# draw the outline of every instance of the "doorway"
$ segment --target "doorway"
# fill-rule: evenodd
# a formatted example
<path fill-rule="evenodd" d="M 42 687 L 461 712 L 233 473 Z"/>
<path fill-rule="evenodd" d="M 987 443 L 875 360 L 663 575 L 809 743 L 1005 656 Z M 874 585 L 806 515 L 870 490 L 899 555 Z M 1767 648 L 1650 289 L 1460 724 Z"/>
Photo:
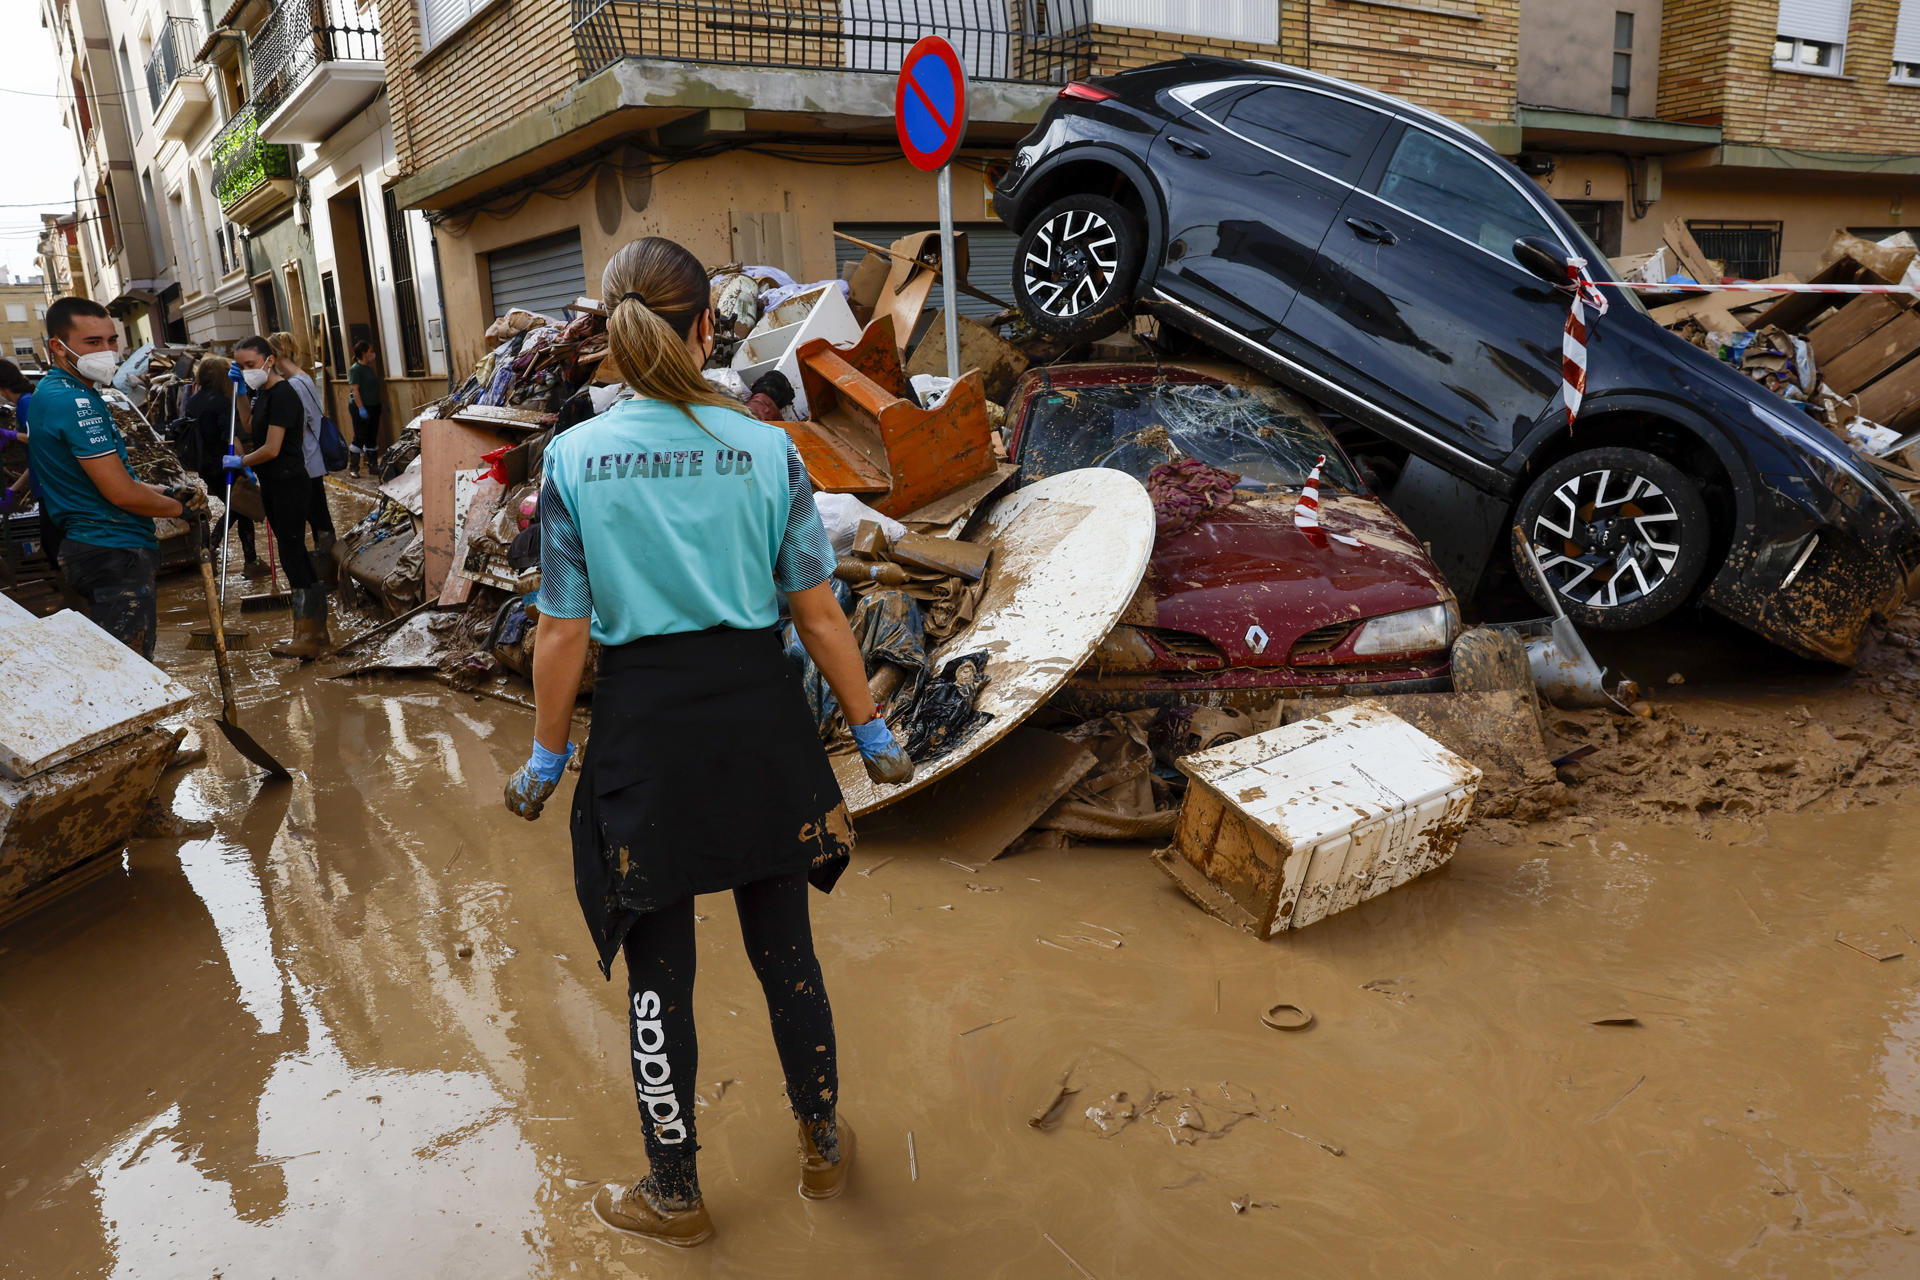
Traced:
<path fill-rule="evenodd" d="M 328 344 L 329 400 L 339 393 L 333 383 L 344 383 L 355 345 L 362 340 L 372 343 L 384 371 L 385 353 L 378 338 L 377 309 L 373 287 L 373 270 L 359 187 L 356 182 L 329 198 L 327 204 L 334 251 L 334 269 L 326 302 L 333 339 Z M 346 421 L 347 414 L 334 412 L 335 421 Z M 337 300 L 338 316 L 332 315 Z"/>

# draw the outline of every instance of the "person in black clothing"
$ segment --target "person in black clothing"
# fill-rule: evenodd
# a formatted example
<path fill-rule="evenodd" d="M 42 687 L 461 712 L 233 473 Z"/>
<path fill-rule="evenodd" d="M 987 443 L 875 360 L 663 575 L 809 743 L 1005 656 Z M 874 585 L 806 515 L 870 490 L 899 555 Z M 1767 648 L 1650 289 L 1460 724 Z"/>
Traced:
<path fill-rule="evenodd" d="M 258 475 L 268 524 L 286 552 L 283 566 L 293 591 L 294 633 L 290 641 L 269 650 L 276 656 L 310 660 L 328 652 L 326 588 L 322 586 L 309 556 L 296 553 L 304 548 L 311 488 L 301 446 L 307 413 L 298 392 L 280 375 L 268 339 L 255 335 L 236 343 L 235 358 L 246 386 L 256 394 L 250 418 L 252 450 L 223 458 L 223 468 L 252 467 Z"/>
<path fill-rule="evenodd" d="M 191 424 L 187 439 L 191 441 L 192 469 L 202 476 L 212 494 L 225 493 L 226 476 L 220 462 L 228 450 L 233 412 L 230 385 L 231 362 L 227 358 L 209 355 L 197 363 L 195 370 L 195 388 L 182 407 L 182 414 Z M 258 558 L 254 520 L 236 514 L 232 519 L 244 555 L 244 576 L 249 579 L 266 578 L 270 570 Z"/>

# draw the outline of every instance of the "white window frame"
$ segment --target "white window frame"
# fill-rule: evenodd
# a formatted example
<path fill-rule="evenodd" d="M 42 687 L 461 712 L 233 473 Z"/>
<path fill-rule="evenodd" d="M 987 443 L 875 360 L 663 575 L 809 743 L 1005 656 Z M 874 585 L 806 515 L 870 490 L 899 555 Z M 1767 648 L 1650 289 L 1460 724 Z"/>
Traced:
<path fill-rule="evenodd" d="M 428 21 L 429 0 L 415 0 L 416 19 L 421 39 L 421 54 L 423 58 L 469 26 L 480 16 L 494 7 L 501 0 L 442 0 L 442 2 L 463 7 L 466 12 L 444 30 L 436 33 L 431 30 Z"/>
<path fill-rule="evenodd" d="M 1898 85 L 1920 86 L 1920 0 L 1900 0 L 1889 82 Z"/>
<path fill-rule="evenodd" d="M 37 352 L 32 338 L 15 337 L 12 341 L 13 349 L 12 356 L 17 359 L 23 357 L 37 360 Z"/>
<path fill-rule="evenodd" d="M 1845 73 L 1845 56 L 1850 32 L 1851 0 L 1780 0 L 1776 25 L 1776 54 L 1771 63 L 1775 70 L 1797 74 L 1842 77 Z M 1832 49 L 1831 66 L 1808 65 L 1801 61 L 1802 53 L 1811 46 L 1823 46 Z M 1787 57 L 1777 56 L 1781 44 L 1787 45 Z"/>

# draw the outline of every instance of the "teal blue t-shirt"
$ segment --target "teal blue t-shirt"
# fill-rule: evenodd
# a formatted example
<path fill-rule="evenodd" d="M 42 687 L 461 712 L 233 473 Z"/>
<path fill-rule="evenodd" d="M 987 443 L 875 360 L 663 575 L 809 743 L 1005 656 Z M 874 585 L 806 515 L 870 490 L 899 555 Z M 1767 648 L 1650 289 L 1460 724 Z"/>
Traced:
<path fill-rule="evenodd" d="M 694 406 L 698 425 L 676 404 L 636 398 L 555 437 L 543 458 L 540 613 L 555 617 L 592 617 L 590 636 L 604 645 L 620 645 L 642 637 L 729 627 L 743 630 L 773 627 L 779 616 L 779 593 L 809 589 L 831 578 L 836 563 L 797 449 L 785 430 L 722 407 Z"/>
<path fill-rule="evenodd" d="M 105 499 L 79 461 L 114 453 L 125 467 L 127 446 L 103 398 L 64 370 L 56 368 L 43 375 L 29 407 L 29 464 L 45 508 L 68 540 L 103 547 L 137 549 L 158 547 L 153 518 L 129 514 Z"/>

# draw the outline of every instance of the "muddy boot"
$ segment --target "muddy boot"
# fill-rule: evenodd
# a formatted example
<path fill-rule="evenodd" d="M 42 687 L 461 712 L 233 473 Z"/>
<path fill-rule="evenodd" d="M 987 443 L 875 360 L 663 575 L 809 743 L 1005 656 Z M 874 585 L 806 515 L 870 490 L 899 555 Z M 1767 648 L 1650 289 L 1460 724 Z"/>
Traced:
<path fill-rule="evenodd" d="M 350 460 L 348 473 L 350 477 L 359 477 L 361 473 L 362 454 L 358 448 L 350 450 Z"/>
<path fill-rule="evenodd" d="M 250 559 L 245 562 L 243 569 L 243 577 L 249 580 L 256 580 L 263 579 L 269 576 L 270 571 L 268 566 L 257 559 Z"/>
<path fill-rule="evenodd" d="M 289 641 L 271 648 L 270 653 L 275 657 L 296 658 L 305 661 L 324 656 L 331 648 L 327 627 L 327 593 L 323 586 L 293 589 L 293 635 Z"/>
<path fill-rule="evenodd" d="M 675 1207 L 653 1195 L 644 1180 L 633 1185 L 607 1184 L 596 1193 L 592 1202 L 593 1211 L 603 1224 L 622 1233 L 682 1248 L 690 1248 L 706 1241 L 713 1234 L 713 1224 L 702 1199 L 696 1198 L 681 1207 Z"/>
<path fill-rule="evenodd" d="M 836 1113 L 832 1122 L 817 1122 L 812 1126 L 804 1119 L 799 1120 L 801 1167 L 800 1194 L 806 1199 L 823 1200 L 835 1198 L 843 1192 L 856 1148 L 855 1135 L 845 1120 Z"/>

